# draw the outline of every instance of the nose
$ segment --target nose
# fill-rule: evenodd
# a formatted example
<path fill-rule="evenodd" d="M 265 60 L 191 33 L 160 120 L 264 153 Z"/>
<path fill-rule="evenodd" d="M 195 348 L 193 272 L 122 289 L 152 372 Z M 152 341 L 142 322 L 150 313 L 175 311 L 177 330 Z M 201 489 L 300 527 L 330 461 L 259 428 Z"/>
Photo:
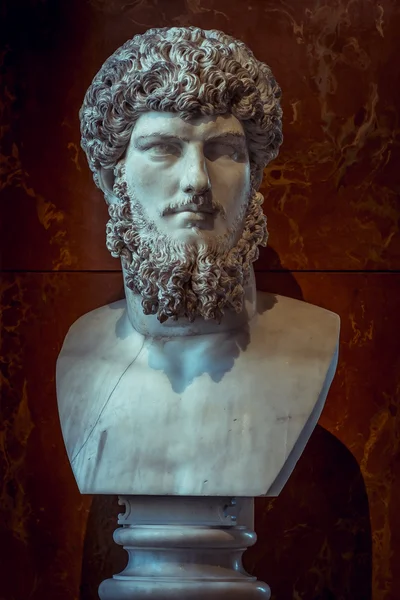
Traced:
<path fill-rule="evenodd" d="M 200 195 L 209 192 L 211 186 L 205 157 L 202 148 L 188 148 L 186 155 L 181 179 L 181 189 L 185 194 Z"/>

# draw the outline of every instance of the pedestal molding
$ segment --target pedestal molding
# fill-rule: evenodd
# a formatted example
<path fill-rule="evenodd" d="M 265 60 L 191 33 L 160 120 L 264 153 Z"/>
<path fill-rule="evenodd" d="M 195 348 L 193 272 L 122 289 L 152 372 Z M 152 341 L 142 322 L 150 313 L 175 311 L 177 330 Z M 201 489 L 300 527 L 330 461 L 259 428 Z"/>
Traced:
<path fill-rule="evenodd" d="M 128 554 L 128 564 L 122 572 L 103 582 L 99 589 L 100 600 L 138 600 L 150 598 L 157 600 L 200 600 L 207 599 L 258 600 L 271 598 L 269 587 L 246 572 L 242 564 L 242 553 L 256 542 L 256 534 L 249 526 L 251 519 L 253 500 L 248 498 L 203 498 L 126 496 L 120 498 L 120 503 L 125 505 L 125 513 L 119 515 L 120 526 L 114 533 L 114 541 L 123 546 Z M 150 524 L 152 515 L 157 524 Z"/>

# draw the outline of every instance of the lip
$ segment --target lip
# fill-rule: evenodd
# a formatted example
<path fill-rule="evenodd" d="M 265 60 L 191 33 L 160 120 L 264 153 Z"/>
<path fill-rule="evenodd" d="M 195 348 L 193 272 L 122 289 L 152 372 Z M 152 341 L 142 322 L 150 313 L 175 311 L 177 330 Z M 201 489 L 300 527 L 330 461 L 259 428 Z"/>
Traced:
<path fill-rule="evenodd" d="M 204 213 L 210 215 L 215 215 L 217 211 L 214 209 L 210 207 L 206 206 L 199 206 L 192 204 L 175 209 L 173 212 L 174 214 L 185 213 L 200 214 Z"/>
<path fill-rule="evenodd" d="M 210 221 L 210 215 L 209 213 L 188 211 L 180 211 L 182 212 L 178 213 L 185 221 L 190 222 L 196 222 Z"/>

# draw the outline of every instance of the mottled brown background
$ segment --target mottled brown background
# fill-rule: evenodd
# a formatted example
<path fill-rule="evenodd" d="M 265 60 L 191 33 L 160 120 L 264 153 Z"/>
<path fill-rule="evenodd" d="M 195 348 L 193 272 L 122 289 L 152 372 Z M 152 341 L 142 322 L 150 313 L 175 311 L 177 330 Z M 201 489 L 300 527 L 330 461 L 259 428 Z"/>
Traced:
<path fill-rule="evenodd" d="M 2 255 L 2 311 L 0 460 L 1 528 L 0 551 L 0 600 L 92 600 L 101 577 L 109 576 L 123 559 L 109 537 L 118 508 L 113 499 L 82 497 L 77 490 L 64 449 L 58 421 L 54 384 L 55 361 L 68 327 L 79 315 L 122 296 L 122 284 L 117 262 L 109 257 L 104 246 L 105 205 L 93 184 L 79 142 L 77 111 L 89 82 L 105 58 L 127 38 L 152 26 L 195 25 L 223 30 L 249 43 L 259 59 L 269 62 L 283 90 L 285 142 L 279 158 L 266 169 L 263 189 L 270 230 L 270 246 L 256 264 L 258 287 L 306 300 L 339 313 L 342 320 L 340 364 L 320 422 L 286 489 L 277 500 L 256 500 L 257 546 L 247 553 L 247 568 L 272 586 L 274 600 L 398 600 L 400 596 L 400 320 L 399 147 L 400 83 L 400 2 L 391 0 L 227 0 L 11 0 L 0 5 L 2 35 L 1 152 L 2 213 L 0 234 Z"/>

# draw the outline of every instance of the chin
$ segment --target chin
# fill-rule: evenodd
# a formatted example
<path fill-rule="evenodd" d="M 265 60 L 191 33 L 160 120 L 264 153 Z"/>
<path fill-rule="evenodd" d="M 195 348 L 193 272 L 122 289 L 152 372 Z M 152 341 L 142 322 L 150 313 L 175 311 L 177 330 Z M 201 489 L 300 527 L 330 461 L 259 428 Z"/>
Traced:
<path fill-rule="evenodd" d="M 186 228 L 178 233 L 174 238 L 174 242 L 181 244 L 192 245 L 197 247 L 203 245 L 207 246 L 211 245 L 212 247 L 217 241 L 217 236 L 213 233 L 200 228 L 196 226 L 192 226 L 194 227 Z"/>

